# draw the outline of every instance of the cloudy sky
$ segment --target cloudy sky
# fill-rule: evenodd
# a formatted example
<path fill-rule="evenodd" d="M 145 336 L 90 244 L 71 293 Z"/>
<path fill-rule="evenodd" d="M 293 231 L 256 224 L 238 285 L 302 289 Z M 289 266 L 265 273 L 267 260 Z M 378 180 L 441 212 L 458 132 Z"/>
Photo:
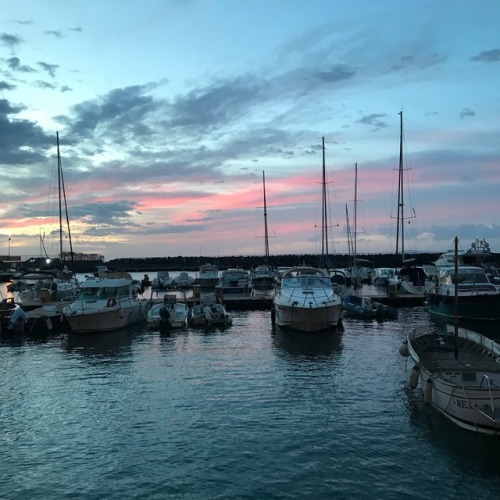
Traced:
<path fill-rule="evenodd" d="M 405 247 L 407 251 L 444 251 L 451 248 L 455 234 L 465 250 L 476 237 L 487 238 L 494 252 L 500 252 L 500 2 L 493 0 L 382 1 L 364 0 L 85 0 L 59 1 L 20 0 L 3 3 L 0 36 L 0 255 L 41 255 L 41 239 L 49 255 L 58 253 L 58 222 L 56 136 L 58 132 L 73 251 L 103 254 L 107 260 L 120 257 L 256 255 L 264 254 L 264 223 L 267 219 L 270 254 L 321 252 L 321 213 L 322 137 L 325 141 L 331 253 L 347 253 L 348 220 L 352 232 L 356 213 L 357 252 L 395 252 L 400 126 L 399 112 L 403 111 Z M 354 211 L 355 163 L 358 167 L 357 207 Z M 267 214 L 264 218 L 263 171 L 265 175 Z M 64 249 L 70 249 L 66 228 Z"/>

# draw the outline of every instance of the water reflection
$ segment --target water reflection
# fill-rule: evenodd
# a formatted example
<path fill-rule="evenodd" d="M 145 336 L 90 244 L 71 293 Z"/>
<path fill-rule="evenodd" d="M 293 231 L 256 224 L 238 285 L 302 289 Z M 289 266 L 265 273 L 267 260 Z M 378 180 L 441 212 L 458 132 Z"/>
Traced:
<path fill-rule="evenodd" d="M 274 344 L 278 350 L 290 355 L 299 355 L 308 357 L 327 356 L 341 352 L 343 345 L 343 337 L 342 335 L 344 331 L 342 325 L 333 329 L 311 334 L 299 332 L 283 329 L 279 327 L 274 327 Z"/>
<path fill-rule="evenodd" d="M 68 334 L 63 342 L 63 347 L 70 352 L 76 352 L 85 356 L 94 357 L 113 357 L 120 356 L 131 351 L 132 343 L 136 333 L 133 329 L 125 328 L 113 332 L 90 334 L 80 334 L 72 333 Z"/>

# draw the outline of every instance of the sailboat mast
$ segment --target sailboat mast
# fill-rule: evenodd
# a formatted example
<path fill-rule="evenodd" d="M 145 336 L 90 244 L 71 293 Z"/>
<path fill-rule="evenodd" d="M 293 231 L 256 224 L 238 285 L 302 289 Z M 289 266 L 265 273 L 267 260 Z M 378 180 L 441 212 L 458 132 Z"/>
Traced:
<path fill-rule="evenodd" d="M 353 247 L 353 267 L 355 271 L 354 276 L 357 283 L 357 261 L 356 263 L 357 255 L 357 163 L 355 163 L 355 176 L 354 199 L 354 224 Z"/>
<path fill-rule="evenodd" d="M 351 241 L 352 237 L 351 234 L 349 216 L 348 210 L 348 206 L 346 203 L 345 207 L 346 215 L 346 220 L 347 228 L 346 226 L 347 232 L 348 254 L 350 257 L 352 254 L 352 246 Z"/>
<path fill-rule="evenodd" d="M 59 217 L 59 242 L 60 246 L 59 251 L 59 258 L 62 262 L 63 246 L 62 244 L 63 240 L 62 215 L 62 197 L 61 188 L 62 184 L 61 173 L 62 170 L 59 143 L 59 136 L 57 131 L 56 133 L 57 155 L 58 182 L 58 195 Z"/>
<path fill-rule="evenodd" d="M 401 264 L 403 264 L 405 260 L 404 237 L 404 203 L 403 190 L 404 186 L 403 177 L 403 111 L 399 112 L 400 118 L 400 134 L 399 157 L 398 191 L 398 201 L 397 222 L 396 245 L 396 260 L 399 253 L 399 240 L 401 236 Z"/>
<path fill-rule="evenodd" d="M 63 256 L 63 240 L 62 217 L 62 203 L 64 200 L 64 207 L 66 218 L 66 223 L 67 227 L 70 250 L 71 259 L 73 262 L 73 254 L 71 234 L 67 207 L 67 203 L 61 158 L 59 144 L 59 137 L 58 132 L 56 132 L 57 150 L 58 181 L 59 214 L 59 222 L 60 244 L 60 249 L 59 258 L 62 264 Z"/>
<path fill-rule="evenodd" d="M 325 140 L 323 136 L 322 141 L 322 152 L 323 156 L 322 167 L 322 257 L 328 256 L 329 252 L 328 247 L 328 231 L 327 208 L 327 199 L 326 176 L 326 171 L 325 148 Z"/>
<path fill-rule="evenodd" d="M 267 218 L 267 208 L 266 199 L 265 178 L 265 173 L 263 170 L 263 186 L 264 208 L 264 214 L 265 236 L 265 255 L 267 261 L 269 257 L 269 244 Z"/>
<path fill-rule="evenodd" d="M 455 237 L 454 242 L 454 285 L 455 283 L 454 292 L 454 355 L 455 359 L 458 359 L 458 237 Z"/>

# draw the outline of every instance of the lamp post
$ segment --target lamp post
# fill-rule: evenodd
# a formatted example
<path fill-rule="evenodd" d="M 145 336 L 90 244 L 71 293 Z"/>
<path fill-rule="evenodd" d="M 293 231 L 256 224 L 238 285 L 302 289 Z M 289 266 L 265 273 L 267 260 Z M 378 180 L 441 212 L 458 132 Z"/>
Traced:
<path fill-rule="evenodd" d="M 8 243 L 8 256 L 10 260 L 10 255 L 11 255 L 10 251 L 11 247 L 11 239 L 9 236 Z"/>

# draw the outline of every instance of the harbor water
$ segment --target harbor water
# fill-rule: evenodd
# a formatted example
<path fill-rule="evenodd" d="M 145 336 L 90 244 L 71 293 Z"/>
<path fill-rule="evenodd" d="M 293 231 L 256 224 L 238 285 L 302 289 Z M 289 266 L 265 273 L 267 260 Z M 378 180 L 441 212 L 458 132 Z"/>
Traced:
<path fill-rule="evenodd" d="M 235 499 L 338 498 L 425 499 L 500 498 L 500 438 L 476 435 L 452 425 L 423 403 L 418 393 L 405 388 L 412 363 L 397 352 L 409 329 L 430 323 L 428 312 L 422 307 L 400 309 L 399 320 L 383 322 L 345 319 L 343 327 L 326 334 L 292 334 L 273 327 L 269 310 L 231 311 L 234 325 L 224 330 L 185 329 L 162 335 L 140 325 L 109 334 L 79 335 L 68 332 L 46 337 L 15 336 L 5 331 L 0 338 L 0 417 L 1 438 L 0 499 Z"/>

